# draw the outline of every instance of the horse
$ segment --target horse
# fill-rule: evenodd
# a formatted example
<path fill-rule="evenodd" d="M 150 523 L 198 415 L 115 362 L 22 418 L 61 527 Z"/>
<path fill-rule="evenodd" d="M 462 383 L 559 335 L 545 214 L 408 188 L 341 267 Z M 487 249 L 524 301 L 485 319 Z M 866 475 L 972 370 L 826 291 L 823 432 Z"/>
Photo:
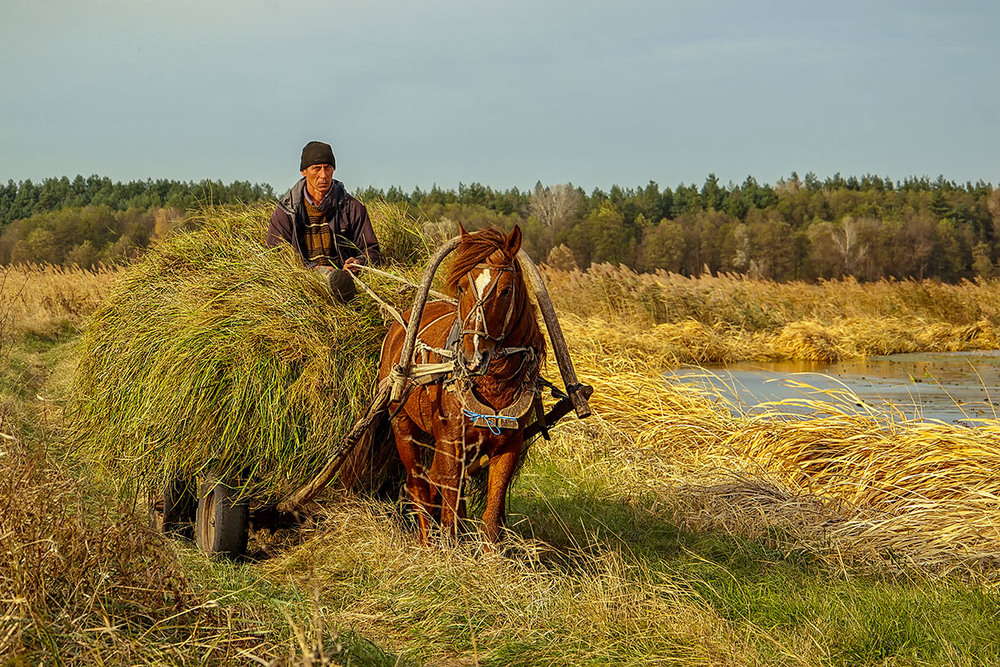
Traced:
<path fill-rule="evenodd" d="M 524 432 L 533 411 L 540 410 L 539 370 L 545 355 L 545 341 L 517 257 L 521 244 L 521 229 L 516 225 L 509 235 L 494 228 L 470 233 L 460 226 L 461 239 L 452 256 L 444 290 L 457 300 L 457 305 L 444 301 L 428 302 L 421 316 L 416 349 L 425 363 L 452 362 L 453 370 L 429 382 L 410 381 L 400 400 L 389 405 L 396 448 L 406 472 L 406 491 L 417 518 L 419 538 L 426 545 L 432 521 L 436 518 L 446 535 L 454 537 L 465 517 L 466 477 L 481 475 L 486 461 L 485 504 L 481 526 L 482 535 L 489 543 L 497 543 L 506 520 L 506 494 L 524 452 Z M 388 377 L 401 354 L 406 329 L 397 322 L 390 327 L 383 344 L 379 370 L 380 381 Z M 411 310 L 402 315 L 408 323 Z"/>

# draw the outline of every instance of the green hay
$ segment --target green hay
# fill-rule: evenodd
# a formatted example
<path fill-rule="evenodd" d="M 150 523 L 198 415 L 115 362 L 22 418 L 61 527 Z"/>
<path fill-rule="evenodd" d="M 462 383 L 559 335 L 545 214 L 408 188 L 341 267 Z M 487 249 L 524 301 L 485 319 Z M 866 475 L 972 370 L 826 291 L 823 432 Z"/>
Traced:
<path fill-rule="evenodd" d="M 270 207 L 213 208 L 161 243 L 122 273 L 107 301 L 87 322 L 75 384 L 73 415 L 84 455 L 108 468 L 122 483 L 156 485 L 175 475 L 198 476 L 212 472 L 235 481 L 255 499 L 271 499 L 308 480 L 367 407 L 374 393 L 380 347 L 387 327 L 375 304 L 362 293 L 347 306 L 335 302 L 318 275 L 302 267 L 289 246 L 266 250 L 262 242 Z M 397 273 L 418 273 L 428 254 L 423 240 L 400 210 L 380 203 L 373 207 L 373 224 Z M 365 278 L 380 294 L 402 306 L 409 297 L 400 296 L 397 289 Z"/>

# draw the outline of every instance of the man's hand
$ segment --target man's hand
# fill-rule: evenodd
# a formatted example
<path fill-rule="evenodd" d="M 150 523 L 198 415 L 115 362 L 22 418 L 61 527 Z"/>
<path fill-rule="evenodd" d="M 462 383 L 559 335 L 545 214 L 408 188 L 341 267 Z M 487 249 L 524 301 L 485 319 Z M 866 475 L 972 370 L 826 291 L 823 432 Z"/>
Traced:
<path fill-rule="evenodd" d="M 362 265 L 360 261 L 355 257 L 350 257 L 344 262 L 343 269 L 344 270 L 352 274 L 357 274 L 358 270 Z"/>

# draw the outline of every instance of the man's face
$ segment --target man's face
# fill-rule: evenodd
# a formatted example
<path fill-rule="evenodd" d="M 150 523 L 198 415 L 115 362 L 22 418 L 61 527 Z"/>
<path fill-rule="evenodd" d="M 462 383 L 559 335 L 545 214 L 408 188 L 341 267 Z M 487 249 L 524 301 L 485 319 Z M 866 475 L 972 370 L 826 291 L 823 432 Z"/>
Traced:
<path fill-rule="evenodd" d="M 316 196 L 323 197 L 331 187 L 333 178 L 334 169 L 331 165 L 321 164 L 310 166 L 300 172 L 307 181 L 307 186 L 311 195 Z"/>

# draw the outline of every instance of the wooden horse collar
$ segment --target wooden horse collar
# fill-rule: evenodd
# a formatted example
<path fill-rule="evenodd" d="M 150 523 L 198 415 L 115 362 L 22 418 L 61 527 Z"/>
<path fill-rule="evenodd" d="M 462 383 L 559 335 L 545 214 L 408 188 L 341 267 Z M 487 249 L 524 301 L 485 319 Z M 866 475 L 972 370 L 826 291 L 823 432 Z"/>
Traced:
<path fill-rule="evenodd" d="M 531 358 L 532 368 L 529 368 L 513 402 L 497 411 L 486 405 L 476 397 L 473 391 L 474 382 L 469 376 L 455 378 L 455 391 L 466 417 L 470 419 L 473 426 L 485 426 L 495 435 L 501 435 L 501 429 L 517 429 L 521 418 L 529 412 L 535 404 L 540 394 L 540 390 L 535 374 L 540 359 L 532 351 Z"/>

